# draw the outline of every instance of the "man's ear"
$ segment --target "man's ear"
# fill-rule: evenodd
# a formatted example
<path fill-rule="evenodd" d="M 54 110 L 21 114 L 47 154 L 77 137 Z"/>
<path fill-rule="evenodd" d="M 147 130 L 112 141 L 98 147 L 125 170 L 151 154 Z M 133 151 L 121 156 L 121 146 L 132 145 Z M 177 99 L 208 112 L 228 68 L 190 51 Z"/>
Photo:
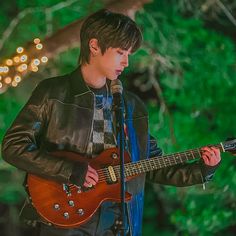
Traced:
<path fill-rule="evenodd" d="M 89 50 L 90 48 L 91 55 L 95 56 L 99 54 L 101 50 L 100 49 L 98 42 L 98 40 L 94 38 L 92 38 L 89 42 Z"/>

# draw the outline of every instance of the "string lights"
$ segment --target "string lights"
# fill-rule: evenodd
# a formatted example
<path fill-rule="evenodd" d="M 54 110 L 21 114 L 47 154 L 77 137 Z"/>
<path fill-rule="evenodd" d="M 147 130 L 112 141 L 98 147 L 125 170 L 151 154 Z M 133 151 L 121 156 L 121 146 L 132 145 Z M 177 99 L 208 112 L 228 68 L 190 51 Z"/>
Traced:
<path fill-rule="evenodd" d="M 2 65 L 0 65 L 0 93 L 3 93 L 9 87 L 17 87 L 18 85 L 22 80 L 23 76 L 30 72 L 36 72 L 39 70 L 39 66 L 48 62 L 48 57 L 42 54 L 41 50 L 43 49 L 43 45 L 40 39 L 36 37 L 33 41 L 34 53 L 35 51 L 34 55 L 27 54 L 26 50 L 22 47 L 20 46 L 16 48 L 16 54 L 11 58 L 6 59 Z"/>

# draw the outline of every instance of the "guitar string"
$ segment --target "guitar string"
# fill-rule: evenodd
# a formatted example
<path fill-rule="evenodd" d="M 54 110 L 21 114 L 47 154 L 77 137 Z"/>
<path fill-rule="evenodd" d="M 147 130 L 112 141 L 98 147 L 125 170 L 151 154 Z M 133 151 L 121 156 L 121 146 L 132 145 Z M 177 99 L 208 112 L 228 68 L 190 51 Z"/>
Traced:
<path fill-rule="evenodd" d="M 165 167 L 173 165 L 182 163 L 188 160 L 189 157 L 194 158 L 198 158 L 195 156 L 196 154 L 200 156 L 201 154 L 199 149 L 190 149 L 190 150 L 183 152 L 179 152 L 174 154 L 164 155 L 166 156 L 155 157 L 148 159 L 141 160 L 137 162 L 131 163 L 126 163 L 125 165 L 126 169 L 125 171 L 128 175 L 125 177 L 133 176 L 138 174 L 149 170 L 151 171 L 150 166 L 151 168 L 153 164 L 153 170 L 158 169 L 158 168 L 157 164 L 162 165 Z M 103 169 L 98 169 L 97 172 L 99 176 L 99 178 L 98 182 L 102 182 L 109 181 L 110 177 L 108 176 L 110 176 L 109 172 L 107 168 L 101 168 Z M 120 178 L 120 167 L 118 164 L 117 166 L 113 166 L 114 171 L 116 175 L 116 177 Z M 178 159 L 176 158 L 180 157 L 183 159 Z M 183 158 L 187 158 L 184 161 Z M 136 167 L 139 165 L 139 168 Z M 129 168 L 129 167 L 133 167 L 134 168 Z M 177 157 L 174 159 L 172 158 Z M 186 156 L 189 155 L 191 156 Z"/>
<path fill-rule="evenodd" d="M 158 169 L 154 167 L 158 164 L 155 162 L 158 162 L 159 166 L 161 164 L 165 166 L 173 165 L 174 164 L 179 164 L 178 160 L 182 162 L 179 162 L 181 163 L 187 161 L 189 157 L 185 155 L 190 155 L 191 159 L 192 157 L 197 158 L 195 154 L 201 155 L 199 149 L 193 149 L 185 152 L 181 152 L 174 154 L 168 155 L 160 157 L 156 157 L 139 161 L 135 163 L 127 163 L 125 164 L 126 168 L 125 172 L 129 175 L 128 176 L 136 175 L 146 170 L 151 170 L 149 165 L 153 164 L 154 168 L 152 169 Z M 97 171 L 100 177 L 99 182 L 107 181 L 109 178 L 109 172 L 107 168 L 103 168 L 98 170 Z M 120 168 L 117 164 L 117 166 L 113 166 L 113 168 L 117 177 L 120 177 Z M 183 160 L 184 159 L 173 159 L 173 157 L 177 157 L 178 155 L 187 159 Z M 137 168 L 137 165 L 141 166 L 142 170 L 139 169 L 141 168 Z M 133 167 L 134 168 L 130 168 L 128 167 Z"/>
<path fill-rule="evenodd" d="M 144 160 L 134 163 L 127 163 L 124 165 L 128 168 L 125 169 L 129 176 L 135 175 L 141 173 L 146 170 L 150 170 L 150 165 L 153 164 L 154 166 L 153 170 L 158 168 L 155 168 L 157 164 L 156 162 L 158 162 L 159 166 L 161 164 L 165 166 L 173 165 L 174 164 L 178 164 L 177 159 L 174 159 L 173 161 L 173 157 L 177 155 L 171 155 L 160 157 L 152 158 Z M 190 158 L 191 157 L 197 158 L 195 156 L 196 154 L 200 155 L 200 154 L 199 150 L 193 150 L 191 151 L 186 152 L 182 153 L 179 153 L 180 156 L 181 154 L 183 159 L 183 157 L 187 158 L 186 160 L 180 159 L 179 160 L 179 161 L 184 162 L 188 160 L 189 156 L 185 156 L 191 154 Z M 118 173 L 115 174 L 119 177 L 120 177 L 119 173 L 120 167 L 118 166 L 113 166 L 114 171 Z M 140 170 L 140 168 L 137 168 L 137 165 L 142 166 L 140 167 L 144 170 Z M 108 171 L 104 170 L 107 172 L 107 176 L 109 174 Z M 105 180 L 102 177 L 101 181 Z M 133 167 L 134 168 L 129 168 L 129 167 Z"/>
<path fill-rule="evenodd" d="M 180 159 L 179 158 L 180 163 L 187 161 L 189 156 L 185 156 L 191 154 L 190 158 L 191 157 L 198 158 L 195 156 L 196 154 L 200 155 L 200 153 L 199 149 L 194 149 L 188 151 L 160 157 L 156 157 L 139 161 L 135 163 L 126 163 L 125 166 L 127 167 L 126 170 L 125 171 L 129 174 L 128 176 L 136 175 L 143 172 L 143 171 L 139 169 L 138 170 L 136 165 L 140 165 L 142 166 L 144 171 L 147 170 L 151 170 L 149 165 L 153 164 L 155 170 L 156 161 L 157 161 L 159 165 L 161 164 L 165 166 L 165 167 L 171 165 L 178 164 L 177 159 L 172 160 L 174 159 L 172 158 L 178 155 L 177 154 L 180 155 L 183 159 L 183 157 L 187 158 L 186 160 Z M 99 182 L 108 181 L 109 179 L 109 172 L 107 168 L 103 168 L 103 169 L 96 170 L 101 177 L 100 179 L 99 177 Z M 119 174 L 120 167 L 118 164 L 117 166 L 113 166 L 113 168 L 115 172 L 117 177 L 120 177 L 120 172 Z M 133 167 L 134 168 L 128 168 L 129 167 Z"/>
<path fill-rule="evenodd" d="M 198 158 L 194 155 L 198 154 L 198 157 L 201 157 L 200 147 L 196 149 L 191 149 L 187 151 L 183 152 L 179 152 L 174 154 L 170 154 L 158 157 L 155 157 L 148 159 L 141 160 L 137 162 L 131 163 L 125 163 L 126 170 L 125 171 L 127 175 L 126 177 L 133 176 L 137 175 L 143 172 L 151 171 L 152 169 L 154 170 L 159 168 L 163 165 L 164 167 L 171 166 L 177 164 L 183 163 L 189 160 L 192 160 Z M 98 175 L 100 176 L 98 182 L 105 182 L 109 181 L 110 174 L 109 173 L 108 168 L 97 169 Z M 117 166 L 113 166 L 114 171 L 117 178 L 120 178 L 120 167 L 118 164 Z M 223 152 L 221 144 L 216 144 L 218 145 L 207 145 L 213 147 L 211 146 L 218 147 Z M 77 186 L 72 184 L 68 184 L 70 188 L 77 188 Z M 183 158 L 187 158 L 184 161 Z M 134 168 L 129 168 L 129 167 L 133 167 Z M 177 158 L 180 157 L 180 159 Z M 191 157 L 190 159 L 188 158 Z"/>
<path fill-rule="evenodd" d="M 191 157 L 198 158 L 194 155 L 198 154 L 199 156 L 200 154 L 199 150 L 194 150 L 192 151 L 179 154 L 179 155 L 184 154 L 184 156 L 182 156 L 182 159 L 172 159 L 177 155 L 171 154 L 173 155 L 168 155 L 169 158 L 168 159 L 166 155 L 163 159 L 163 157 L 157 157 L 139 161 L 140 162 L 132 163 L 128 163 L 127 162 L 126 167 L 134 166 L 132 167 L 134 168 L 127 168 L 126 171 L 127 172 L 131 172 L 131 174 L 129 173 L 127 174 L 131 175 L 135 175 L 147 171 L 145 170 L 150 170 L 151 164 L 153 164 L 154 168 L 152 169 L 158 169 L 158 168 L 157 164 L 162 165 L 165 167 L 172 165 L 177 164 L 184 162 L 188 160 L 189 156 L 187 156 L 185 155 L 191 154 L 190 158 Z M 118 174 L 121 167 L 117 166 L 112 167 L 118 171 Z M 187 159 L 183 160 L 183 158 L 184 157 Z"/>
<path fill-rule="evenodd" d="M 128 174 L 127 177 L 136 175 L 143 172 L 147 171 L 151 171 L 150 166 L 152 163 L 154 166 L 153 171 L 154 170 L 159 168 L 154 165 L 157 165 L 156 161 L 160 165 L 169 166 L 184 162 L 190 159 L 185 155 L 190 155 L 192 161 L 192 157 L 197 158 L 195 155 L 198 154 L 200 158 L 201 155 L 199 147 L 198 149 L 191 149 L 187 151 L 183 152 L 179 152 L 174 154 L 171 154 L 160 157 L 156 157 L 139 161 L 135 163 L 126 163 L 125 166 L 127 167 L 125 171 Z M 109 181 L 109 172 L 107 168 L 105 168 L 97 170 L 98 174 L 100 175 L 99 182 Z M 117 166 L 113 166 L 114 172 L 119 179 L 120 175 L 120 168 L 117 164 Z M 178 160 L 182 162 L 177 162 L 177 158 L 173 159 L 174 156 L 178 157 L 178 155 L 183 158 L 184 157 L 188 159 L 184 160 Z M 141 169 L 136 167 L 141 165 L 142 170 L 139 170 Z M 215 145 L 213 146 L 222 147 L 219 145 Z M 129 167 L 134 167 L 132 168 L 127 168 Z"/>

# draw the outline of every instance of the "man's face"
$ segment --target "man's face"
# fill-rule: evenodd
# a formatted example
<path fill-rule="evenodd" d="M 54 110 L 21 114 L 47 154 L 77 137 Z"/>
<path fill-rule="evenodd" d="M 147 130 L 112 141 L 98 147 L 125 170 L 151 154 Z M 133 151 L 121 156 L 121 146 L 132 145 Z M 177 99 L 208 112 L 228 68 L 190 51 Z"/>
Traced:
<path fill-rule="evenodd" d="M 110 80 L 114 80 L 123 72 L 124 68 L 128 66 L 129 55 L 131 54 L 131 48 L 127 49 L 129 50 L 125 50 L 118 48 L 111 48 L 111 47 L 107 49 L 103 55 L 102 55 L 101 51 L 94 62 L 96 63 L 96 67 L 103 76 Z"/>

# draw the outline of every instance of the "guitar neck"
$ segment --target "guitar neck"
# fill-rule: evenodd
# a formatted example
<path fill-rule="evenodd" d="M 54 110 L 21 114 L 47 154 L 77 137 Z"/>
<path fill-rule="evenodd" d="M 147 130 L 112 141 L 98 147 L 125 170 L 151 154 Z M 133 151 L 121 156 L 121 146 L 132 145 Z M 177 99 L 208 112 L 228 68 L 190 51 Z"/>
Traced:
<path fill-rule="evenodd" d="M 200 148 L 195 148 L 197 149 L 192 149 L 182 152 L 175 153 L 170 155 L 159 156 L 147 159 L 132 163 L 129 163 L 125 164 L 125 177 L 129 177 L 137 175 L 148 172 L 154 170 L 161 169 L 161 168 L 173 166 L 178 164 L 185 163 L 188 161 L 195 160 L 201 158 L 201 153 Z M 217 144 L 219 145 L 210 145 L 219 148 L 222 152 L 223 150 L 221 144 Z M 120 169 L 120 167 L 116 165 L 116 168 Z M 117 169 L 116 173 L 119 173 Z"/>

